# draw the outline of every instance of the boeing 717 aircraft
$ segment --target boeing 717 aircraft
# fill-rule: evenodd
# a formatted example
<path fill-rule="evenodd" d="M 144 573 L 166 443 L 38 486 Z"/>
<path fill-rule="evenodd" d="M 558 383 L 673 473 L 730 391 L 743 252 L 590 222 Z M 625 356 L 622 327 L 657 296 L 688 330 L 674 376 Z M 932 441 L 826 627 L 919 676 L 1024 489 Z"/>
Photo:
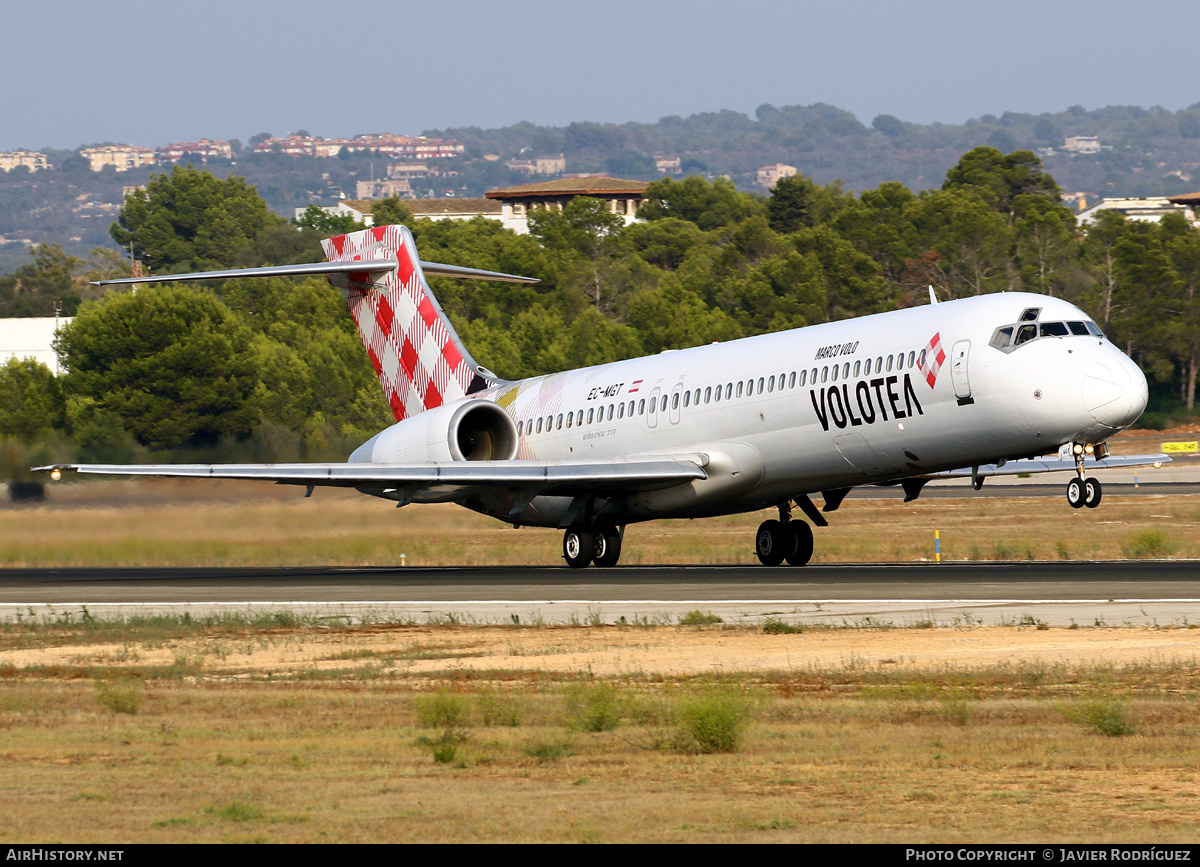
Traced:
<path fill-rule="evenodd" d="M 616 565 L 626 525 L 661 518 L 700 518 L 777 507 L 778 519 L 763 521 L 756 534 L 756 555 L 764 565 L 805 565 L 814 553 L 813 530 L 793 509 L 821 528 L 854 486 L 898 485 L 909 502 L 934 477 L 971 476 L 977 489 L 990 475 L 1069 470 L 1066 498 L 1071 507 L 1097 507 L 1102 488 L 1089 469 L 1166 462 L 1167 456 L 1110 457 L 1105 442 L 1139 418 L 1148 400 L 1143 372 L 1080 309 L 1058 298 L 1014 292 L 937 303 L 906 309 L 509 382 L 474 362 L 429 288 L 426 274 L 535 283 L 522 277 L 420 261 L 412 235 L 403 225 L 367 229 L 324 241 L 327 263 L 164 276 L 154 282 L 257 276 L 324 274 L 343 294 L 396 420 L 341 463 L 190 465 L 55 465 L 41 470 L 107 474 L 264 480 L 306 487 L 343 486 L 398 504 L 452 502 L 510 523 L 563 529 L 563 557 L 571 567 Z M 103 284 L 148 282 L 140 277 Z M 820 492 L 820 511 L 810 498 Z"/>

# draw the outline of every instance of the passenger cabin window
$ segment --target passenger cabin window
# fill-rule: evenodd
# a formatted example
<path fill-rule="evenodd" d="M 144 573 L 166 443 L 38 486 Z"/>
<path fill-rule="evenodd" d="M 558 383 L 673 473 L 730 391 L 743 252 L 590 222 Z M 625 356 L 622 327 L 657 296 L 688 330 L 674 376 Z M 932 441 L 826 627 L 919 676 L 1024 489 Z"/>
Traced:
<path fill-rule="evenodd" d="M 679 393 L 675 393 L 672 398 L 672 409 L 679 409 L 680 403 L 680 397 Z"/>
<path fill-rule="evenodd" d="M 704 403 L 707 404 L 711 402 L 712 387 L 706 387 L 704 394 Z"/>
<path fill-rule="evenodd" d="M 763 394 L 764 384 L 764 378 L 760 377 L 757 384 L 759 394 Z"/>
<path fill-rule="evenodd" d="M 915 351 L 910 351 L 908 357 L 908 367 L 911 368 L 915 366 L 916 355 Z"/>
<path fill-rule="evenodd" d="M 543 420 L 540 416 L 537 420 L 536 428 L 536 432 L 540 434 L 542 432 Z"/>
<path fill-rule="evenodd" d="M 740 399 L 743 395 L 744 383 L 740 381 L 737 384 L 736 392 L 736 396 Z"/>
<path fill-rule="evenodd" d="M 789 388 L 795 388 L 797 383 L 797 375 L 795 371 L 790 374 L 789 384 Z M 805 383 L 806 375 L 805 377 L 806 371 L 800 371 L 800 384 L 802 387 Z"/>
<path fill-rule="evenodd" d="M 594 420 L 594 408 L 589 408 L 587 415 L 587 423 L 592 424 Z"/>
<path fill-rule="evenodd" d="M 524 432 L 524 422 L 523 420 L 518 423 L 518 435 L 521 436 Z"/>

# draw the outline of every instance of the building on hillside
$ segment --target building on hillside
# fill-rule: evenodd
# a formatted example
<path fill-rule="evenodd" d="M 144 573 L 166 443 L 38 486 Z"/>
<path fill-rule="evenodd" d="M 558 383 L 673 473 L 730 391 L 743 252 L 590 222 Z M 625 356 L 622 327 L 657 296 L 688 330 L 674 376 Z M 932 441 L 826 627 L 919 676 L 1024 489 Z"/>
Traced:
<path fill-rule="evenodd" d="M 577 196 L 604 199 L 610 212 L 622 216 L 626 225 L 635 221 L 637 211 L 643 201 L 647 182 L 604 177 L 568 178 L 540 183 L 492 190 L 485 193 L 485 198 L 501 203 L 501 222 L 521 235 L 527 232 L 527 217 L 530 210 L 540 208 L 561 210 Z"/>
<path fill-rule="evenodd" d="M 565 157 L 560 154 L 556 156 L 538 157 L 531 160 L 523 159 L 515 159 L 507 161 L 506 165 L 510 170 L 524 173 L 528 175 L 561 175 L 565 170 Z"/>
<path fill-rule="evenodd" d="M 200 157 L 202 163 L 206 164 L 209 158 L 219 158 L 232 160 L 233 156 L 232 148 L 228 142 L 203 138 L 196 141 L 186 142 L 179 142 L 159 147 L 155 152 L 155 159 L 159 164 L 170 163 L 177 163 L 186 156 Z"/>
<path fill-rule="evenodd" d="M 397 196 L 404 198 L 410 198 L 414 196 L 409 179 L 395 179 L 360 181 L 356 182 L 356 200 L 377 200 Z"/>
<path fill-rule="evenodd" d="M 256 152 L 268 152 L 274 150 L 293 156 L 308 156 L 320 158 L 336 157 L 343 150 L 350 152 L 376 152 L 385 156 L 421 159 L 433 159 L 457 156 L 464 152 L 463 143 L 453 140 L 430 139 L 423 137 L 411 137 L 387 133 L 381 134 L 360 135 L 352 139 L 324 139 L 319 137 L 294 135 L 283 138 L 270 138 L 253 145 Z"/>
<path fill-rule="evenodd" d="M 154 164 L 156 152 L 152 149 L 131 145 L 107 145 L 93 148 L 87 148 L 80 150 L 80 155 L 89 161 L 92 171 L 97 172 L 108 166 L 113 166 L 117 172 Z"/>
<path fill-rule="evenodd" d="M 8 172 L 20 166 L 25 166 L 32 172 L 51 168 L 45 155 L 41 153 L 23 150 L 8 152 L 0 152 L 0 170 Z"/>
<path fill-rule="evenodd" d="M 6 364 L 11 358 L 35 360 L 45 365 L 57 376 L 61 371 L 59 357 L 52 345 L 59 328 L 73 321 L 71 317 L 26 317 L 0 319 L 0 364 Z"/>
<path fill-rule="evenodd" d="M 1102 147 L 1097 136 L 1072 136 L 1065 138 L 1064 149 L 1073 154 L 1092 154 L 1099 153 Z"/>
<path fill-rule="evenodd" d="M 660 173 L 666 175 L 678 175 L 682 173 L 680 156 L 671 156 L 655 155 L 656 170 Z"/>
<path fill-rule="evenodd" d="M 387 175 L 389 179 L 405 180 L 409 181 L 438 174 L 430 169 L 425 163 L 395 163 L 387 165 Z"/>
<path fill-rule="evenodd" d="M 781 179 L 794 176 L 798 173 L 796 167 L 784 164 L 777 164 L 762 167 L 757 170 L 757 183 L 769 189 L 773 187 Z"/>
<path fill-rule="evenodd" d="M 1106 197 L 1096 204 L 1079 212 L 1075 218 L 1080 225 L 1087 225 L 1093 222 L 1101 211 L 1116 211 L 1124 215 L 1128 220 L 1154 222 L 1160 221 L 1165 214 L 1180 213 L 1195 221 L 1194 207 L 1190 213 L 1183 203 L 1175 203 L 1172 198 L 1162 197 L 1124 198 Z"/>
<path fill-rule="evenodd" d="M 1064 205 L 1072 208 L 1078 212 L 1081 212 L 1087 209 L 1087 197 L 1091 194 L 1081 191 L 1075 192 L 1065 192 L 1061 194 L 1061 200 Z"/>

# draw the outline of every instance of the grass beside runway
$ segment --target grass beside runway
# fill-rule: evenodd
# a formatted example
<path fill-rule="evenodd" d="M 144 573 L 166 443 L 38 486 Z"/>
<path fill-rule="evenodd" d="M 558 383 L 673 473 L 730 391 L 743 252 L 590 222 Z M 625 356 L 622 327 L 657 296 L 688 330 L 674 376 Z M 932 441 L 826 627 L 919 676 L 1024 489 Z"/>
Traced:
<path fill-rule="evenodd" d="M 1200 773 L 1195 704 L 1200 678 L 1192 630 L 1046 630 L 1037 628 L 774 630 L 730 628 L 697 615 L 694 626 L 542 628 L 320 623 L 276 618 L 225 618 L 202 624 L 175 619 L 119 624 L 81 621 L 7 625 L 0 633 L 0 783 L 5 787 L 5 840 L 22 842 L 766 842 L 1191 842 L 1200 830 L 1194 803 Z M 1126 640 L 1163 642 L 1176 651 L 1117 661 L 1105 655 Z M 674 651 L 693 654 L 689 670 L 666 673 L 658 664 Z M 955 659 L 965 647 L 1015 647 L 972 661 Z"/>
<path fill-rule="evenodd" d="M 337 490 L 319 490 L 308 500 L 298 492 L 247 483 L 144 481 L 52 485 L 46 505 L 0 507 L 0 567 L 209 566 L 396 566 L 561 565 L 561 533 L 556 530 L 511 527 L 455 506 L 409 506 L 398 510 L 383 501 Z M 934 531 L 939 531 L 944 561 L 1200 558 L 1200 495 L 1126 496 L 1107 494 L 1099 509 L 1072 510 L 1061 497 L 929 499 L 903 504 L 898 489 L 894 500 L 848 498 L 829 518 L 831 527 L 816 529 L 815 563 L 870 562 L 915 562 L 934 559 Z M 754 564 L 753 531 L 774 509 L 751 514 L 693 521 L 659 521 L 629 526 L 625 539 L 622 564 Z"/>

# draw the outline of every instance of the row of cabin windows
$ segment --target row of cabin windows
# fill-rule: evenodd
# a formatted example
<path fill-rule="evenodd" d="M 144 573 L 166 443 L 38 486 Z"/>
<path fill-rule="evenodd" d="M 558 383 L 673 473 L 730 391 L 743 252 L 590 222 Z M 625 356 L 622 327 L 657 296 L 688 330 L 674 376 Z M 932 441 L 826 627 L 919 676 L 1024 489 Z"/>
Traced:
<path fill-rule="evenodd" d="M 674 410 L 722 401 L 809 385 L 815 386 L 831 381 L 901 370 L 924 365 L 926 354 L 924 350 L 918 354 L 914 351 L 869 359 L 829 366 L 753 379 L 685 391 L 650 399 L 649 412 L 666 412 L 669 406 Z M 582 410 L 519 421 L 518 435 L 536 434 L 630 417 L 646 415 L 647 399 L 642 399 L 590 408 L 586 412 Z"/>

